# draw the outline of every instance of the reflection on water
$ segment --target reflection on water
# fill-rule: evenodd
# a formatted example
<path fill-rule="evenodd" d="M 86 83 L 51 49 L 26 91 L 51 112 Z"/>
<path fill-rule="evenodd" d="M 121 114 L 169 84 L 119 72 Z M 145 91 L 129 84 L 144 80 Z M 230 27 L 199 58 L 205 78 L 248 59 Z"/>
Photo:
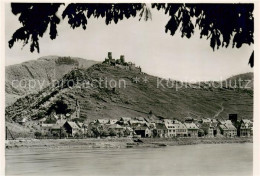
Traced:
<path fill-rule="evenodd" d="M 253 144 L 211 144 L 207 145 L 203 145 L 175 146 L 170 146 L 162 148 L 149 148 L 127 149 L 67 149 L 61 150 L 57 149 L 49 150 L 40 149 L 34 150 L 23 150 L 25 149 L 9 150 L 6 151 L 6 175 L 193 175 L 235 175 L 252 175 L 253 165 Z"/>

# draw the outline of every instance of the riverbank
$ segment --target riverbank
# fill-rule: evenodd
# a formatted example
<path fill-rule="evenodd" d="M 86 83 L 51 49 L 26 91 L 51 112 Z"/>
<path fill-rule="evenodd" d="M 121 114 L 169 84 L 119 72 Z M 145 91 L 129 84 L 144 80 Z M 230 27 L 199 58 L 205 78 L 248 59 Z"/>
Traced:
<path fill-rule="evenodd" d="M 178 145 L 187 145 L 206 144 L 216 144 L 235 143 L 253 143 L 253 137 L 244 137 L 230 138 L 226 138 L 220 137 L 222 138 L 176 138 L 172 139 L 158 138 L 157 139 L 149 138 L 141 139 L 145 142 L 143 143 L 158 144 L 173 146 Z"/>
<path fill-rule="evenodd" d="M 20 148 L 30 149 L 35 148 L 124 148 L 147 147 L 159 147 L 168 146 L 185 145 L 208 144 L 212 144 L 235 143 L 253 143 L 253 137 L 249 137 L 247 138 L 175 138 L 171 139 L 159 138 L 144 138 L 140 140 L 142 141 L 137 142 L 130 138 L 113 138 L 107 139 L 109 138 L 103 139 L 90 138 L 82 139 L 31 139 L 9 140 L 5 141 L 5 145 L 7 150 L 15 149 Z"/>

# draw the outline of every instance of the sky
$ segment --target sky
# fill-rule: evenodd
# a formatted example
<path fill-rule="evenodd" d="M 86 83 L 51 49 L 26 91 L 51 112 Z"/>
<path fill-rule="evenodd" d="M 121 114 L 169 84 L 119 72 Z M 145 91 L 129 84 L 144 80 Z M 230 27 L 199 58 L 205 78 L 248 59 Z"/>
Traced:
<path fill-rule="evenodd" d="M 103 61 L 107 55 L 107 52 L 112 52 L 114 58 L 119 58 L 120 55 L 125 55 L 125 60 L 133 62 L 142 67 L 142 71 L 152 75 L 168 79 L 168 78 L 185 81 L 198 81 L 221 80 L 229 77 L 235 75 L 248 72 L 253 72 L 253 70 L 248 64 L 249 58 L 253 50 L 253 46 L 243 45 L 240 49 L 230 47 L 213 51 L 209 44 L 211 42 L 205 38 L 200 40 L 198 28 L 195 30 L 195 34 L 189 39 L 181 37 L 181 33 L 178 30 L 173 37 L 169 33 L 165 33 L 165 27 L 170 17 L 162 12 L 152 9 L 152 20 L 146 21 L 143 20 L 139 21 L 139 16 L 118 22 L 118 24 L 105 25 L 105 18 L 93 19 L 95 18 L 88 19 L 87 29 L 78 28 L 73 30 L 67 23 L 67 18 L 58 25 L 58 35 L 55 40 L 50 40 L 48 30 L 40 41 L 40 53 L 35 52 L 31 53 L 28 44 L 24 48 L 22 42 L 16 42 L 11 50 L 7 45 L 12 35 L 21 25 L 18 20 L 18 16 L 12 15 L 10 4 L 6 4 L 5 13 L 6 23 L 5 27 L 6 31 L 5 45 L 5 66 L 9 65 L 18 64 L 29 60 L 33 60 L 43 56 L 54 55 L 79 57 L 92 60 Z M 58 13 L 60 17 L 62 9 Z"/>

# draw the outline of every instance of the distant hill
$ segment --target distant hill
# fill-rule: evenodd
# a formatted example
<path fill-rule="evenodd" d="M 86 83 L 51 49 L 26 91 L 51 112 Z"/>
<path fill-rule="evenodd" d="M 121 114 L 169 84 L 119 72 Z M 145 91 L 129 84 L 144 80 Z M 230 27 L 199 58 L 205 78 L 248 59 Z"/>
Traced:
<path fill-rule="evenodd" d="M 99 62 L 75 57 L 45 56 L 47 57 L 42 57 L 36 60 L 33 60 L 14 65 L 6 66 L 5 71 L 5 82 L 6 104 L 8 105 L 12 104 L 16 99 L 31 93 L 36 93 L 40 90 L 41 86 L 44 88 L 50 84 L 54 80 L 58 80 L 62 78 L 62 77 L 73 69 L 78 68 L 87 68 Z M 29 80 L 33 80 L 37 83 L 34 87 L 34 81 L 31 81 L 31 86 L 30 90 L 28 86 L 29 84 Z M 21 86 L 18 84 L 21 83 Z"/>
<path fill-rule="evenodd" d="M 237 113 L 239 119 L 244 118 L 253 119 L 253 89 L 229 88 L 230 87 L 219 88 L 207 87 L 203 84 L 197 85 L 184 85 L 176 90 L 176 84 L 180 87 L 180 82 L 174 81 L 175 85 L 170 88 L 166 88 L 166 80 L 162 81 L 163 86 L 158 86 L 158 81 L 160 78 L 138 72 L 103 64 L 97 64 L 85 69 L 76 69 L 64 75 L 63 79 L 59 81 L 60 85 L 54 88 L 48 87 L 37 94 L 31 94 L 19 99 L 13 105 L 6 108 L 6 121 L 16 121 L 23 116 L 36 122 L 40 119 L 49 115 L 55 108 L 62 109 L 66 112 L 72 113 L 75 111 L 77 100 L 80 107 L 80 116 L 81 120 L 93 120 L 99 118 L 118 118 L 122 116 L 127 116 L 132 117 L 141 116 L 146 117 L 151 110 L 156 117 L 175 119 L 182 119 L 189 116 L 199 119 L 204 117 L 215 118 L 220 118 L 227 119 L 229 113 Z M 121 79 L 125 80 L 126 88 L 104 88 L 106 83 L 113 79 L 118 83 Z M 57 107 L 57 101 L 61 101 L 67 106 L 61 107 Z M 101 77 L 104 81 L 100 84 L 103 88 L 100 88 L 98 81 Z M 92 86 L 86 86 L 86 82 L 94 85 Z M 78 82 L 73 85 L 72 80 Z M 136 84 L 136 78 L 140 78 Z M 89 82 L 83 81 L 88 79 Z"/>
<path fill-rule="evenodd" d="M 240 82 L 241 86 L 241 87 L 249 89 L 253 89 L 254 85 L 253 86 L 254 80 L 254 76 L 252 72 L 248 72 L 250 73 L 246 73 L 233 76 L 227 79 L 228 84 L 232 86 L 236 85 L 237 84 L 238 86 Z"/>

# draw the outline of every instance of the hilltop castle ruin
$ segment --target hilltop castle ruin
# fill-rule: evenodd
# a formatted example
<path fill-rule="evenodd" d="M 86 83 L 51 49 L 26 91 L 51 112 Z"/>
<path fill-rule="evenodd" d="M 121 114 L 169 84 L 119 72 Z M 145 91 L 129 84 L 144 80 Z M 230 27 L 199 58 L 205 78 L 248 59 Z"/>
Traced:
<path fill-rule="evenodd" d="M 114 59 L 112 56 L 112 52 L 108 52 L 108 56 L 103 63 L 104 64 L 106 64 L 117 67 L 127 70 L 135 71 L 140 72 L 141 72 L 141 70 L 140 66 L 137 67 L 134 63 L 130 62 L 126 62 L 125 59 L 124 55 L 120 55 L 120 58 L 118 59 Z"/>

